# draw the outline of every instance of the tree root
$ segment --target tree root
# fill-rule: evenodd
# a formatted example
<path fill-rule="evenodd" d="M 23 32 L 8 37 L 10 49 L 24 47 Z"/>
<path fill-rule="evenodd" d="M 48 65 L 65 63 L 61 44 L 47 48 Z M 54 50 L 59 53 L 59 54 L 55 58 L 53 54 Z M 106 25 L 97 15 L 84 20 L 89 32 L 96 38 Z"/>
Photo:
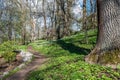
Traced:
<path fill-rule="evenodd" d="M 105 66 L 111 67 L 114 68 L 118 68 L 116 67 L 120 66 L 120 50 L 104 51 L 100 52 L 100 51 L 97 50 L 99 49 L 94 49 L 90 54 L 85 57 L 85 61 L 91 64 L 99 64 Z"/>

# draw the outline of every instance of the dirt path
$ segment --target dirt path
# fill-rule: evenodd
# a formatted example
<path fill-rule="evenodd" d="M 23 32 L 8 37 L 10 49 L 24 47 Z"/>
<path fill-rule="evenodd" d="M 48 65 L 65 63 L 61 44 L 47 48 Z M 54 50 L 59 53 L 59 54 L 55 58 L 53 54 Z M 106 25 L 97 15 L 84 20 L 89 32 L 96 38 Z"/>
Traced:
<path fill-rule="evenodd" d="M 25 80 L 25 79 L 29 72 L 33 71 L 34 70 L 44 63 L 49 59 L 45 57 L 46 56 L 41 55 L 37 52 L 34 51 L 30 45 L 28 48 L 28 51 L 33 53 L 35 58 L 34 59 L 32 62 L 27 65 L 26 66 L 26 67 L 22 69 L 13 75 L 6 79 L 7 80 Z"/>

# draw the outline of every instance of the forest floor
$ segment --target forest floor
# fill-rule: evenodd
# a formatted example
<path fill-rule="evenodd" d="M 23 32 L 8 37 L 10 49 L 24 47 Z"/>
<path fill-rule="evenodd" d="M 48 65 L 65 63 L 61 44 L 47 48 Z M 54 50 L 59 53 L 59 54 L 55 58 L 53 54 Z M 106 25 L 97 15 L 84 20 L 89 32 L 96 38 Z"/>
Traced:
<path fill-rule="evenodd" d="M 89 44 L 86 44 L 85 41 L 84 32 L 79 32 L 71 36 L 65 37 L 59 40 L 52 40 L 54 41 L 48 40 L 49 41 L 43 40 L 37 40 L 30 44 L 26 46 L 21 46 L 20 48 L 27 50 L 32 53 L 34 53 L 35 59 L 34 57 L 33 61 L 29 64 L 23 69 L 22 69 L 10 77 L 5 80 L 120 80 L 120 67 L 119 65 L 117 69 L 113 69 L 109 67 L 102 66 L 98 64 L 89 64 L 84 61 L 85 56 L 89 54 L 90 52 L 94 47 L 96 42 L 96 38 L 97 30 L 89 30 L 88 33 L 88 38 Z M 30 47 L 27 47 L 28 46 Z"/>
<path fill-rule="evenodd" d="M 89 30 L 88 33 L 88 38 L 89 44 L 86 44 L 85 41 L 84 32 L 82 31 L 71 36 L 65 37 L 59 40 L 55 40 L 53 41 L 49 40 L 49 41 L 44 40 L 40 40 L 34 41 L 35 42 L 29 44 L 29 46 L 31 45 L 34 49 L 35 50 L 39 52 L 44 55 L 45 55 L 50 58 L 49 61 L 48 61 L 35 70 L 31 72 L 30 73 L 27 78 L 26 80 L 120 80 L 120 68 L 118 65 L 118 69 L 113 69 L 109 67 L 102 66 L 97 64 L 88 64 L 88 63 L 84 61 L 85 56 L 90 53 L 90 52 L 94 47 L 96 42 L 96 38 L 97 32 L 96 30 Z"/>
<path fill-rule="evenodd" d="M 39 65 L 41 65 L 47 61 L 49 59 L 47 58 L 43 55 L 40 55 L 40 53 L 33 50 L 32 46 L 29 46 L 27 50 L 28 50 L 28 51 L 33 53 L 34 57 L 33 61 L 27 65 L 26 64 L 26 68 L 25 66 L 24 68 L 20 70 L 16 73 L 7 78 L 6 80 L 25 80 L 29 73 L 39 67 L 41 66 Z"/>

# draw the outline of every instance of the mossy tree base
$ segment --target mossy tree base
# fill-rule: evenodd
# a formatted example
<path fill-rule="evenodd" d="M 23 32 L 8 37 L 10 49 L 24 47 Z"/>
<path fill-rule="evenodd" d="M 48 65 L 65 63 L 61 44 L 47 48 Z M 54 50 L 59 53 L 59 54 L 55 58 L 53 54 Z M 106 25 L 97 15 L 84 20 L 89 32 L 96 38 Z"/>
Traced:
<path fill-rule="evenodd" d="M 118 50 L 107 51 L 99 52 L 98 54 L 98 50 L 97 52 L 95 48 L 90 54 L 85 57 L 85 61 L 91 64 L 99 64 L 104 66 L 108 66 L 113 68 L 117 68 L 117 66 L 120 66 L 120 50 Z"/>

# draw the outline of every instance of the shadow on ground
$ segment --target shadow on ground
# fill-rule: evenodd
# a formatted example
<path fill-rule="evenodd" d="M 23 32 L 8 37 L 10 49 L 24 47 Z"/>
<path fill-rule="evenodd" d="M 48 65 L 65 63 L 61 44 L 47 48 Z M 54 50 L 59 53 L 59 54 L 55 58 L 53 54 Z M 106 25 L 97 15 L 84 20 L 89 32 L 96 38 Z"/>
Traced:
<path fill-rule="evenodd" d="M 65 50 L 67 50 L 71 53 L 81 54 L 86 55 L 90 52 L 90 49 L 86 49 L 86 48 L 79 47 L 71 43 L 66 43 L 66 42 L 62 40 L 58 40 L 57 43 L 59 45 Z"/>

